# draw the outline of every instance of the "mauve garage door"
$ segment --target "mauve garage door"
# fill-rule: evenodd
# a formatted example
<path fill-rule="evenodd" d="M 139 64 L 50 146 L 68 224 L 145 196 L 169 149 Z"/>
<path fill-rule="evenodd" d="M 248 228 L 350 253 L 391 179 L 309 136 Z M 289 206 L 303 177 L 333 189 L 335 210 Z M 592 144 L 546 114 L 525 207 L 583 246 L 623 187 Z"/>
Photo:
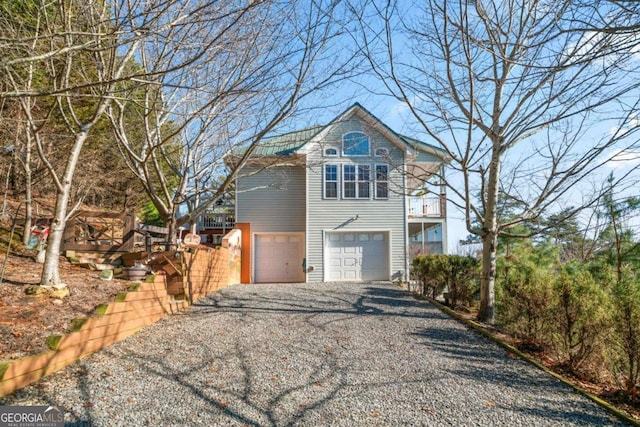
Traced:
<path fill-rule="evenodd" d="M 354 281 L 389 280 L 389 245 L 388 232 L 363 232 L 330 232 L 325 234 L 325 254 L 326 258 L 325 281 Z"/>
<path fill-rule="evenodd" d="M 255 239 L 255 283 L 296 283 L 305 281 L 305 275 L 303 270 L 304 248 L 304 240 L 303 235 L 297 234 L 256 234 Z"/>

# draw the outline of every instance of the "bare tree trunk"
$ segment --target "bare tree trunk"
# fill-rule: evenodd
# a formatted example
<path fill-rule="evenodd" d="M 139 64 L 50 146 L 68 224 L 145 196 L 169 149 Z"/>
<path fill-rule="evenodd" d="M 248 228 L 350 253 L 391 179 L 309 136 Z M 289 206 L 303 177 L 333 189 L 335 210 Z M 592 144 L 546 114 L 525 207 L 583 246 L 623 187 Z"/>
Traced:
<path fill-rule="evenodd" d="M 615 209 L 613 198 L 613 194 L 611 192 L 611 200 L 608 201 L 608 205 L 607 207 L 609 211 L 611 226 L 613 233 L 615 247 L 616 265 L 616 275 L 618 283 L 622 282 L 623 276 L 622 239 L 620 233 L 619 227 L 617 219 L 617 213 Z"/>
<path fill-rule="evenodd" d="M 488 233 L 483 237 L 482 266 L 482 272 L 480 290 L 480 305 L 478 315 L 478 320 L 492 324 L 495 322 L 495 282 L 497 267 L 496 261 L 497 253 L 497 235 L 494 233 Z"/>
<path fill-rule="evenodd" d="M 27 177 L 25 191 L 25 217 L 23 239 L 23 244 L 26 246 L 29 242 L 33 220 L 33 210 L 32 193 L 30 175 L 30 171 L 27 171 Z"/>
<path fill-rule="evenodd" d="M 200 203 L 199 183 L 197 179 L 196 178 L 194 188 L 195 186 L 195 194 L 194 196 L 191 210 L 193 210 L 197 209 Z M 193 234 L 197 234 L 197 218 L 196 220 L 192 220 L 190 223 L 190 228 L 189 232 Z"/>
<path fill-rule="evenodd" d="M 25 127 L 25 136 L 26 138 L 24 152 L 23 166 L 25 174 L 25 220 L 23 238 L 23 245 L 28 245 L 30 237 L 30 232 L 32 225 L 33 215 L 32 182 L 31 157 L 32 142 L 31 132 L 27 124 Z"/>
<path fill-rule="evenodd" d="M 487 189 L 485 190 L 483 185 L 480 190 L 484 192 L 485 206 L 485 213 L 481 236 L 483 245 L 482 271 L 480 297 L 480 307 L 478 315 L 478 320 L 492 324 L 495 322 L 495 282 L 497 271 L 497 266 L 496 264 L 499 229 L 498 218 L 498 207 L 500 191 L 500 176 L 502 161 L 500 138 L 496 137 L 488 172 L 489 176 Z"/>
<path fill-rule="evenodd" d="M 73 176 L 83 145 L 86 140 L 88 135 L 88 131 L 83 131 L 76 134 L 74 145 L 70 153 L 63 178 L 58 187 L 53 219 L 50 228 L 50 232 L 47 243 L 46 255 L 40 285 L 43 286 L 51 286 L 60 283 L 59 268 L 59 260 L 64 233 L 65 226 L 66 226 Z"/>
<path fill-rule="evenodd" d="M 176 236 L 177 228 L 176 219 L 176 215 L 172 214 L 170 218 L 168 218 L 165 222 L 168 231 L 167 234 L 167 239 L 165 247 L 165 250 L 170 251 L 175 246 L 176 242 Z"/>

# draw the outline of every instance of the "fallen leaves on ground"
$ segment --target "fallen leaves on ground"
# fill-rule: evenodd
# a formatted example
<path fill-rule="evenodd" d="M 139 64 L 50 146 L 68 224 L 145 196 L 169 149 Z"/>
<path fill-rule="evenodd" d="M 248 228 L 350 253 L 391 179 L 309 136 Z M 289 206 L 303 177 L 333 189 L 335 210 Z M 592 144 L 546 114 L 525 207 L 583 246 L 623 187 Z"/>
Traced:
<path fill-rule="evenodd" d="M 51 299 L 46 296 L 30 296 L 25 294 L 25 288 L 39 283 L 42 265 L 35 262 L 32 254 L 27 252 L 23 254 L 10 254 L 6 264 L 0 288 L 0 334 L 3 338 L 0 342 L 0 360 L 12 360 L 49 350 L 44 339 L 51 335 L 64 335 L 70 333 L 70 323 L 73 319 L 92 315 L 97 305 L 113 301 L 115 296 L 129 285 L 129 281 L 118 279 L 107 281 L 99 279 L 99 272 L 71 264 L 64 258 L 60 258 L 60 273 L 62 282 L 68 285 L 71 294 L 62 300 Z M 5 255 L 3 252 L 0 256 L 0 264 L 4 264 Z M 58 305 L 53 301 L 58 301 Z"/>

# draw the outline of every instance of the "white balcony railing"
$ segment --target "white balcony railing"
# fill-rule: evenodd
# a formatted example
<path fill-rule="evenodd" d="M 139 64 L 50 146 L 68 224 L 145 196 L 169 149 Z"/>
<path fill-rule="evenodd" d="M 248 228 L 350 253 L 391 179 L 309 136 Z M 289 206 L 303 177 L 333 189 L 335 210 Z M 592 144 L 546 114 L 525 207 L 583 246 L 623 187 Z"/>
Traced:
<path fill-rule="evenodd" d="M 409 198 L 409 216 L 432 217 L 442 217 L 441 201 L 440 197 L 413 196 Z"/>
<path fill-rule="evenodd" d="M 235 217 L 234 213 L 205 213 L 199 218 L 200 222 L 199 227 L 200 229 L 211 230 L 230 230 L 234 228 L 235 224 Z"/>

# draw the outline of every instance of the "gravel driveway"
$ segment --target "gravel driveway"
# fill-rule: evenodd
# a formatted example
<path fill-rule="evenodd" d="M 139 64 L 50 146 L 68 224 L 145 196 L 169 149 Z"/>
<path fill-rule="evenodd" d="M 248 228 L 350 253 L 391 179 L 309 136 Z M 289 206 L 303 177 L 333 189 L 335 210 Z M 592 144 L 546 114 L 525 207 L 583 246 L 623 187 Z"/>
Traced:
<path fill-rule="evenodd" d="M 71 425 L 114 426 L 150 425 L 347 426 L 425 425 L 432 426 L 487 426 L 626 425 L 573 390 L 519 359 L 511 357 L 502 349 L 426 303 L 417 300 L 391 284 L 235 285 L 200 301 L 188 314 L 171 316 L 120 343 L 110 347 L 0 402 L 5 405 L 48 404 L 63 406 Z"/>

